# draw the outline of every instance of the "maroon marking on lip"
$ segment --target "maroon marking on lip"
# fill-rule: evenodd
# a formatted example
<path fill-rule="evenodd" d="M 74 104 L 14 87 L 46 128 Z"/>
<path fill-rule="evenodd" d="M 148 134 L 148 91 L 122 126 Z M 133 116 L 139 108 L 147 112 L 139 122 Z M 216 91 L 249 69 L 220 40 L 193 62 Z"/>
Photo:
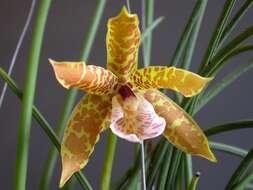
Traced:
<path fill-rule="evenodd" d="M 122 86 L 121 86 L 118 91 L 121 96 L 122 96 L 123 100 L 124 100 L 129 97 L 132 96 L 136 97 L 135 96 L 133 92 L 130 87 L 129 87 L 126 85 Z"/>

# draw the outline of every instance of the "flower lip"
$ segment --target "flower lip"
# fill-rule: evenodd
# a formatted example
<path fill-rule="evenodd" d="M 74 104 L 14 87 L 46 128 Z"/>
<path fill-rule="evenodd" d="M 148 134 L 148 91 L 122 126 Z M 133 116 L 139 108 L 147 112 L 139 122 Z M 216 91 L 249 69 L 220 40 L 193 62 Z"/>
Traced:
<path fill-rule="evenodd" d="M 135 97 L 136 97 L 134 93 L 129 86 L 125 85 L 122 85 L 118 90 L 118 92 L 121 96 L 123 100 L 124 100 L 132 96 Z"/>

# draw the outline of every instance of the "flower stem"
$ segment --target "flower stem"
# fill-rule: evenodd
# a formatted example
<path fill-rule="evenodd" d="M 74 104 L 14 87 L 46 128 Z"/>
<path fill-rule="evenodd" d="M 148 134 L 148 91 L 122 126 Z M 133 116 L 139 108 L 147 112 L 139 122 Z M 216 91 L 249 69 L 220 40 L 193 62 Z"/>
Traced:
<path fill-rule="evenodd" d="M 110 131 L 107 139 L 107 143 L 105 151 L 105 157 L 103 165 L 102 173 L 101 186 L 101 190 L 108 190 L 110 189 L 110 185 L 111 175 L 113 163 L 116 146 L 117 141 L 117 137 Z"/>
<path fill-rule="evenodd" d="M 144 143 L 142 140 L 141 145 L 141 161 L 142 171 L 141 169 L 142 173 L 142 190 L 146 190 L 146 182 L 145 167 L 145 154 Z"/>
<path fill-rule="evenodd" d="M 44 31 L 48 14 L 51 0 L 43 0 L 40 4 L 37 18 L 32 39 L 32 42 L 29 55 L 28 66 L 26 74 L 23 100 L 21 108 L 21 113 L 19 129 L 17 149 L 16 164 L 15 182 L 14 189 L 17 190 L 26 190 L 26 180 L 28 161 L 28 153 L 30 136 L 30 132 L 32 117 L 32 110 L 34 98 L 36 82 L 39 61 L 41 48 L 44 34 Z"/>

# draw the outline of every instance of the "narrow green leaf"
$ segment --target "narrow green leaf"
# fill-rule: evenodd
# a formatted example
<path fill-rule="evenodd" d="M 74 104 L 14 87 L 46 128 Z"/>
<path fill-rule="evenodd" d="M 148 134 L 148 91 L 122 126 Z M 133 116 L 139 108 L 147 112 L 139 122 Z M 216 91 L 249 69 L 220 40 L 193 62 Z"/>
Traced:
<path fill-rule="evenodd" d="M 131 174 L 132 170 L 132 168 L 128 169 L 123 175 L 124 176 L 122 176 L 113 184 L 112 189 L 113 190 L 119 190 L 123 188 Z"/>
<path fill-rule="evenodd" d="M 58 151 L 60 153 L 61 146 L 60 141 L 58 137 L 52 128 L 43 116 L 35 106 L 33 106 L 32 109 L 32 115 L 49 138 L 52 143 Z M 0 75 L 5 81 L 8 85 L 12 91 L 12 92 L 16 94 L 21 101 L 22 101 L 23 97 L 23 94 L 16 84 L 7 74 L 1 67 L 0 69 Z M 87 180 L 81 172 L 80 171 L 76 173 L 75 172 L 75 176 L 79 182 L 83 189 L 88 190 L 92 190 L 91 186 L 90 185 Z"/>
<path fill-rule="evenodd" d="M 191 155 L 185 154 L 184 155 L 184 166 L 185 170 L 184 168 L 185 176 L 185 181 L 186 187 L 189 187 L 190 184 L 193 176 L 192 173 L 192 159 Z"/>
<path fill-rule="evenodd" d="M 253 0 L 246 0 L 239 10 L 237 11 L 235 15 L 227 25 L 224 30 L 220 39 L 219 45 L 221 45 L 226 39 L 232 31 L 237 25 L 242 18 L 253 4 Z"/>
<path fill-rule="evenodd" d="M 216 26 L 211 38 L 209 42 L 208 47 L 205 53 L 201 64 L 199 70 L 200 71 L 208 64 L 212 57 L 215 51 L 218 47 L 219 45 L 220 39 L 227 23 L 229 19 L 229 17 L 235 4 L 236 0 L 226 0 L 225 5 L 224 3 L 223 9 L 220 15 Z"/>
<path fill-rule="evenodd" d="M 248 28 L 238 35 L 228 43 L 228 44 L 218 51 L 206 67 L 202 70 L 201 74 L 202 74 L 205 76 L 207 76 L 206 72 L 207 73 L 208 73 L 210 69 L 214 67 L 221 62 L 222 62 L 223 59 L 226 58 L 227 55 L 231 54 L 232 51 L 239 45 L 244 41 L 253 35 L 253 26 L 248 27 Z"/>
<path fill-rule="evenodd" d="M 218 72 L 227 64 L 228 64 L 228 61 L 232 58 L 243 53 L 245 53 L 253 50 L 253 45 L 249 44 L 251 45 L 243 45 L 239 47 L 234 49 L 230 52 L 225 55 L 224 56 L 221 61 L 220 61 L 216 64 L 215 64 L 211 67 L 209 67 L 208 72 L 207 70 L 204 74 L 204 76 L 210 77 L 208 76 L 213 76 L 217 75 Z"/>
<path fill-rule="evenodd" d="M 166 151 L 167 150 L 163 147 L 167 147 L 167 143 L 165 138 L 162 138 L 160 142 L 158 144 L 156 148 L 152 154 L 150 163 L 149 167 L 147 171 L 147 189 L 151 189 L 153 185 L 154 181 L 160 167 L 161 167 L 162 161 L 165 155 Z"/>
<path fill-rule="evenodd" d="M 97 31 L 103 12 L 104 8 L 105 8 L 106 0 L 99 0 L 96 6 L 94 13 L 93 18 L 89 27 L 84 41 L 83 46 L 82 54 L 80 59 L 83 60 L 87 61 L 90 52 L 96 35 Z M 73 90 L 69 90 L 65 98 L 63 108 L 56 126 L 56 134 L 60 137 L 62 136 L 65 126 L 71 111 L 75 102 L 78 91 L 75 89 L 71 89 Z M 49 189 L 49 185 L 54 171 L 55 165 L 57 158 L 57 154 L 56 150 L 52 147 L 50 147 L 50 148 L 46 162 L 45 161 L 43 172 L 40 180 L 40 184 L 39 189 L 41 190 L 45 190 Z"/>
<path fill-rule="evenodd" d="M 152 34 L 153 30 L 157 28 L 160 23 L 164 20 L 164 17 L 159 17 L 153 21 L 152 24 L 148 26 L 142 34 L 141 37 L 141 42 L 143 42 L 150 34 L 151 32 Z"/>
<path fill-rule="evenodd" d="M 159 178 L 158 176 L 157 188 L 160 189 L 165 189 L 167 176 L 168 174 L 169 169 L 172 164 L 172 156 L 174 151 L 175 153 L 175 149 L 171 146 L 167 146 L 167 148 L 163 161 L 160 171 Z"/>
<path fill-rule="evenodd" d="M 212 87 L 201 96 L 199 101 L 195 108 L 194 113 L 196 113 L 203 107 L 211 100 L 217 95 L 221 92 L 227 87 L 235 81 L 241 76 L 245 73 L 253 68 L 253 62 L 247 64 L 241 65 L 234 69 L 234 71 L 233 71 L 222 79 L 222 80 Z"/>
<path fill-rule="evenodd" d="M 177 65 L 179 61 L 182 56 L 183 50 L 184 50 L 188 39 L 196 21 L 198 19 L 201 8 L 204 3 L 206 3 L 206 0 L 198 0 L 195 5 L 187 23 L 177 45 L 174 53 L 171 60 L 170 65 L 171 66 L 175 66 Z"/>
<path fill-rule="evenodd" d="M 174 150 L 172 160 L 173 160 L 173 164 L 170 164 L 169 172 L 168 170 L 167 172 L 167 176 L 165 189 L 169 189 L 174 186 L 175 179 L 178 172 L 180 163 L 181 163 L 183 152 L 182 152 L 176 148 L 174 146 L 173 148 Z"/>
<path fill-rule="evenodd" d="M 253 161 L 253 147 L 248 153 L 246 156 L 241 162 L 238 167 L 233 174 L 228 183 L 225 189 L 226 190 L 231 190 L 233 189 L 233 185 L 234 185 L 240 182 L 240 181 L 243 177 L 250 169 L 250 167 Z"/>
<path fill-rule="evenodd" d="M 175 190 L 181 190 L 183 189 L 184 177 L 184 161 L 185 160 L 181 159 L 181 162 L 179 166 L 179 170 L 175 179 Z"/>
<path fill-rule="evenodd" d="M 248 151 L 244 150 L 244 149 L 229 145 L 223 143 L 213 142 L 210 141 L 209 144 L 211 148 L 215 150 L 220 151 L 233 155 L 238 156 L 242 158 L 243 158 L 247 155 Z"/>
<path fill-rule="evenodd" d="M 192 57 L 194 52 L 197 40 L 199 33 L 200 28 L 203 18 L 206 8 L 207 2 L 208 2 L 207 0 L 203 0 L 201 3 L 199 10 L 198 16 L 195 23 L 192 28 L 189 38 L 188 38 L 186 46 L 183 60 L 181 68 L 185 69 L 189 69 L 190 65 L 192 61 Z"/>
<path fill-rule="evenodd" d="M 253 120 L 244 120 L 242 121 L 238 121 L 230 123 L 223 124 L 213 127 L 209 128 L 205 130 L 204 129 L 204 133 L 208 136 L 210 136 L 218 134 L 229 131 L 236 130 L 240 129 L 253 128 Z"/>
<path fill-rule="evenodd" d="M 35 25 L 33 32 L 31 45 L 29 54 L 27 70 L 26 69 L 24 91 L 23 99 L 21 107 L 21 112 L 19 124 L 18 138 L 16 160 L 16 166 L 14 186 L 14 190 L 26 190 L 26 183 L 28 163 L 30 133 L 32 117 L 32 110 L 35 92 L 36 82 L 40 55 L 44 33 L 45 28 L 48 14 L 51 2 L 51 0 L 45 0 L 40 2 Z"/>

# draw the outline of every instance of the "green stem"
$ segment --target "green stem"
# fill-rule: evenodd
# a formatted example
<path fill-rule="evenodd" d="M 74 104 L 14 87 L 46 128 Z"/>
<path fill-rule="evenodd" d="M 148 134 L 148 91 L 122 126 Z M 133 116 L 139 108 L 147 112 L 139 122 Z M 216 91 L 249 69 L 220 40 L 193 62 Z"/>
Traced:
<path fill-rule="evenodd" d="M 193 177 L 190 185 L 188 189 L 189 190 L 196 190 L 200 175 L 201 174 L 197 172 L 197 174 Z"/>
<path fill-rule="evenodd" d="M 14 190 L 25 190 L 26 188 L 27 169 L 28 163 L 29 145 L 31 124 L 32 118 L 32 110 L 35 92 L 35 90 L 38 68 L 40 55 L 46 22 L 51 2 L 51 0 L 43 0 L 40 4 L 39 8 L 36 22 L 32 38 L 32 42 L 30 50 L 28 62 L 28 66 L 26 74 L 24 90 L 24 96 L 21 108 L 21 113 L 19 126 L 18 141 L 17 147 L 16 166 L 15 181 Z"/>
<path fill-rule="evenodd" d="M 50 140 L 58 151 L 60 153 L 61 146 L 60 141 L 58 137 L 52 128 L 43 116 L 35 106 L 33 106 L 32 111 L 32 115 L 38 123 L 39 125 L 44 131 Z M 0 75 L 5 81 L 13 92 L 17 95 L 20 100 L 22 101 L 23 95 L 22 91 L 18 88 L 16 84 L 1 67 L 0 70 Z M 79 182 L 83 189 L 88 190 L 92 190 L 91 186 L 90 185 L 87 180 L 81 172 L 77 172 L 76 174 L 75 172 L 75 176 Z"/>
<path fill-rule="evenodd" d="M 110 189 L 110 185 L 111 175 L 113 163 L 115 151 L 117 139 L 117 137 L 110 131 L 108 136 L 107 143 L 105 151 L 105 157 L 103 165 L 102 175 L 101 184 L 101 190 L 108 190 Z"/>
<path fill-rule="evenodd" d="M 192 175 L 192 159 L 191 155 L 185 154 L 184 155 L 184 159 L 185 171 L 184 169 L 185 175 L 185 181 L 186 187 L 189 187 L 190 184 L 193 176 Z"/>
<path fill-rule="evenodd" d="M 87 61 L 88 58 L 93 44 L 94 42 L 98 27 L 105 7 L 106 1 L 107 0 L 99 0 L 95 9 L 93 17 L 91 24 L 88 29 L 87 34 L 85 38 L 81 57 L 80 59 L 83 60 Z M 65 125 L 75 102 L 76 97 L 78 91 L 75 89 L 71 89 L 73 90 L 68 91 L 67 95 L 65 98 L 62 112 L 61 113 L 56 129 L 56 134 L 61 137 L 63 133 Z M 57 154 L 56 150 L 52 147 L 51 147 L 48 154 L 48 158 L 45 163 L 43 173 L 40 182 L 40 190 L 45 190 L 49 189 L 49 184 L 51 180 L 54 171 L 55 165 L 57 158 Z"/>

